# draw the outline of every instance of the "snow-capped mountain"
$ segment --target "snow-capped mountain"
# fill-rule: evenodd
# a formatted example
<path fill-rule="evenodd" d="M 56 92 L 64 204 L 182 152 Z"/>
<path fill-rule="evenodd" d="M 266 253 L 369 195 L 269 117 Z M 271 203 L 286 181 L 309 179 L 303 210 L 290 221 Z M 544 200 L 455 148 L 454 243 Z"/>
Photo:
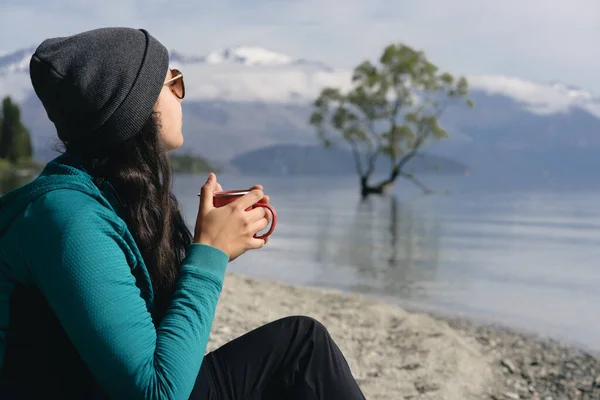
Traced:
<path fill-rule="evenodd" d="M 254 101 L 296 103 L 306 103 L 312 101 L 323 86 L 349 87 L 351 71 L 333 68 L 317 61 L 306 60 L 275 52 L 256 46 L 239 46 L 216 50 L 204 55 L 191 55 L 172 50 L 170 54 L 172 65 L 181 69 L 185 76 L 189 98 L 199 100 Z M 515 77 L 491 75 L 467 76 L 472 90 L 489 94 L 506 96 L 520 103 L 532 113 L 543 115 L 569 111 L 574 108 L 579 108 L 600 117 L 600 98 L 587 91 L 558 82 L 540 83 L 528 81 Z M 29 78 L 27 74 L 29 60 L 35 48 L 27 48 L 0 56 L 0 95 L 10 94 L 21 101 L 28 94 Z"/>
<path fill-rule="evenodd" d="M 352 70 L 332 67 L 319 62 L 297 58 L 255 46 L 240 46 L 216 50 L 204 55 L 185 54 L 174 50 L 170 51 L 171 64 L 182 71 L 185 77 L 187 97 L 183 104 L 186 149 L 200 153 L 215 155 L 222 160 L 228 160 L 247 151 L 281 143 L 317 144 L 314 130 L 307 124 L 311 103 L 325 86 L 349 88 Z M 598 160 L 597 165 L 591 162 L 587 168 L 600 169 L 600 157 L 594 156 L 597 148 L 600 155 L 600 98 L 588 91 L 559 82 L 538 83 L 515 77 L 492 75 L 467 76 L 476 106 L 474 110 L 452 109 L 445 114 L 443 122 L 451 134 L 452 139 L 434 147 L 444 154 L 466 161 L 472 160 L 475 168 L 480 162 L 509 157 L 522 160 L 513 153 L 499 155 L 496 150 L 540 152 L 537 159 L 549 165 L 556 159 L 565 156 L 565 149 L 594 149 L 591 157 L 573 156 L 573 160 Z M 47 148 L 54 135 L 54 131 L 31 87 L 28 71 L 29 60 L 34 49 L 28 48 L 0 55 L 0 96 L 10 95 L 23 105 L 23 116 L 33 134 L 36 148 Z"/>
<path fill-rule="evenodd" d="M 29 95 L 33 93 L 28 73 L 29 69 L 29 61 L 36 48 L 26 48 L 0 55 L 0 98 L 9 95 L 18 102 L 24 101 Z"/>
<path fill-rule="evenodd" d="M 217 50 L 201 56 L 184 54 L 175 50 L 170 51 L 171 65 L 181 69 L 185 75 L 188 98 L 200 100 L 214 99 L 236 101 L 294 102 L 311 101 L 319 92 L 322 87 L 328 85 L 342 85 L 349 82 L 350 72 L 332 68 L 321 62 L 292 57 L 255 46 L 240 46 Z M 0 56 L 0 97 L 9 94 L 20 102 L 29 94 L 28 87 L 30 86 L 28 72 L 29 61 L 36 48 L 27 48 Z"/>
<path fill-rule="evenodd" d="M 332 69 L 324 63 L 293 57 L 257 46 L 237 46 L 216 50 L 201 56 L 182 53 L 176 50 L 169 51 L 171 62 L 186 65 L 198 64 L 211 65 L 222 65 L 226 64 L 252 67 L 256 66 L 269 67 L 296 66 L 309 66 L 326 71 L 331 71 Z M 12 52 L 0 53 L 0 74 L 15 72 L 26 72 L 28 69 L 29 61 L 36 47 L 30 47 Z"/>
<path fill-rule="evenodd" d="M 213 51 L 204 56 L 200 56 L 186 55 L 174 50 L 170 52 L 170 57 L 172 62 L 178 62 L 186 64 L 195 64 L 202 63 L 212 65 L 232 64 L 248 66 L 278 67 L 296 65 L 308 65 L 325 70 L 331 70 L 328 66 L 323 63 L 296 58 L 280 53 L 274 52 L 258 46 L 236 46 Z"/>
<path fill-rule="evenodd" d="M 312 101 L 324 86 L 331 85 L 341 86 L 350 82 L 350 71 L 337 70 L 319 62 L 295 58 L 258 47 L 241 46 L 214 51 L 204 56 L 194 56 L 184 55 L 176 51 L 170 51 L 171 65 L 182 70 L 185 76 L 187 92 L 191 99 L 204 100 L 253 101 L 295 103 L 306 103 Z"/>
<path fill-rule="evenodd" d="M 0 76 L 8 75 L 16 73 L 24 73 L 28 71 L 30 58 L 35 50 L 35 48 L 28 48 L 0 55 Z"/>

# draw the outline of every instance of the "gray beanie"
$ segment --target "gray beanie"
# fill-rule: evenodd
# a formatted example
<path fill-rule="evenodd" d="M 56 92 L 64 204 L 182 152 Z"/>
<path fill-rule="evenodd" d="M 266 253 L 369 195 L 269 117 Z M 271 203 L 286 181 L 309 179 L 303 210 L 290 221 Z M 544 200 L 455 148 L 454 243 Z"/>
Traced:
<path fill-rule="evenodd" d="M 101 28 L 70 36 L 46 39 L 37 48 L 30 61 L 30 76 L 34 90 L 41 101 L 50 119 L 56 126 L 58 137 L 85 152 L 96 153 L 108 151 L 136 135 L 148 119 L 163 86 L 169 63 L 168 50 L 144 29 L 120 28 Z"/>

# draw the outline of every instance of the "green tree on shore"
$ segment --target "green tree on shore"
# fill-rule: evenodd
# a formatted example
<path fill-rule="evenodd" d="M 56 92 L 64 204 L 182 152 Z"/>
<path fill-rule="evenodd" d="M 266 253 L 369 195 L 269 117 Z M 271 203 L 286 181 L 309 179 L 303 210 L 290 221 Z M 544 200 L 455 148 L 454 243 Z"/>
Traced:
<path fill-rule="evenodd" d="M 372 194 L 381 194 L 400 177 L 408 179 L 422 188 L 424 192 L 430 192 L 416 176 L 404 171 L 405 167 L 429 141 L 448 137 L 448 132 L 440 125 L 439 118 L 448 106 L 459 102 L 473 108 L 473 104 L 468 95 L 468 81 L 463 77 L 457 78 L 446 72 L 440 72 L 437 66 L 430 62 L 423 53 L 401 43 L 385 47 L 378 66 L 366 61 L 356 67 L 353 73 L 350 90 L 344 93 L 339 88 L 324 88 L 316 100 L 310 120 L 323 144 L 327 147 L 345 141 L 352 150 L 357 173 L 360 179 L 362 197 Z M 389 157 L 391 168 L 387 177 L 380 182 L 370 183 L 379 156 Z"/>
<path fill-rule="evenodd" d="M 12 163 L 17 163 L 24 160 L 30 160 L 32 157 L 32 148 L 30 134 L 28 130 L 21 121 L 20 110 L 19 106 L 15 103 L 13 103 L 10 97 L 4 97 L 2 104 L 2 111 L 0 117 L 0 159 L 5 159 Z"/>

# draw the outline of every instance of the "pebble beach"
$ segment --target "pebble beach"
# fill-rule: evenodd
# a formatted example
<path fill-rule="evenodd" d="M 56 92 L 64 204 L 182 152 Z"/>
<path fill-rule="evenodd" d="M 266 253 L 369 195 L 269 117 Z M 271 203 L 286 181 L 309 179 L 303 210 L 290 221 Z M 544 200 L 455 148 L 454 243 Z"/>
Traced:
<path fill-rule="evenodd" d="M 356 378 L 367 399 L 435 399 L 444 400 L 491 399 L 495 400 L 510 399 L 600 399 L 600 356 L 561 343 L 513 331 L 504 327 L 477 324 L 476 322 L 412 311 L 368 297 L 329 290 L 292 286 L 274 281 L 250 278 L 228 272 L 218 306 L 207 351 L 212 350 L 256 327 L 282 317 L 293 315 L 305 315 L 316 319 L 323 323 L 345 355 Z"/>

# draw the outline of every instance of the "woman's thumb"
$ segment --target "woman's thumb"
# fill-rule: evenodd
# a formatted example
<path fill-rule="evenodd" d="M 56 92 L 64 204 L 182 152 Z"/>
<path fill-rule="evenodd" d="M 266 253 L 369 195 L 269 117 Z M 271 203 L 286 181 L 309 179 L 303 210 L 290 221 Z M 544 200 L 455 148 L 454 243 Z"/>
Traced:
<path fill-rule="evenodd" d="M 214 192 L 216 188 L 216 177 L 214 173 L 210 173 L 206 182 L 202 187 L 201 192 L 200 204 L 200 208 L 205 212 L 211 210 L 213 207 L 213 198 Z"/>

